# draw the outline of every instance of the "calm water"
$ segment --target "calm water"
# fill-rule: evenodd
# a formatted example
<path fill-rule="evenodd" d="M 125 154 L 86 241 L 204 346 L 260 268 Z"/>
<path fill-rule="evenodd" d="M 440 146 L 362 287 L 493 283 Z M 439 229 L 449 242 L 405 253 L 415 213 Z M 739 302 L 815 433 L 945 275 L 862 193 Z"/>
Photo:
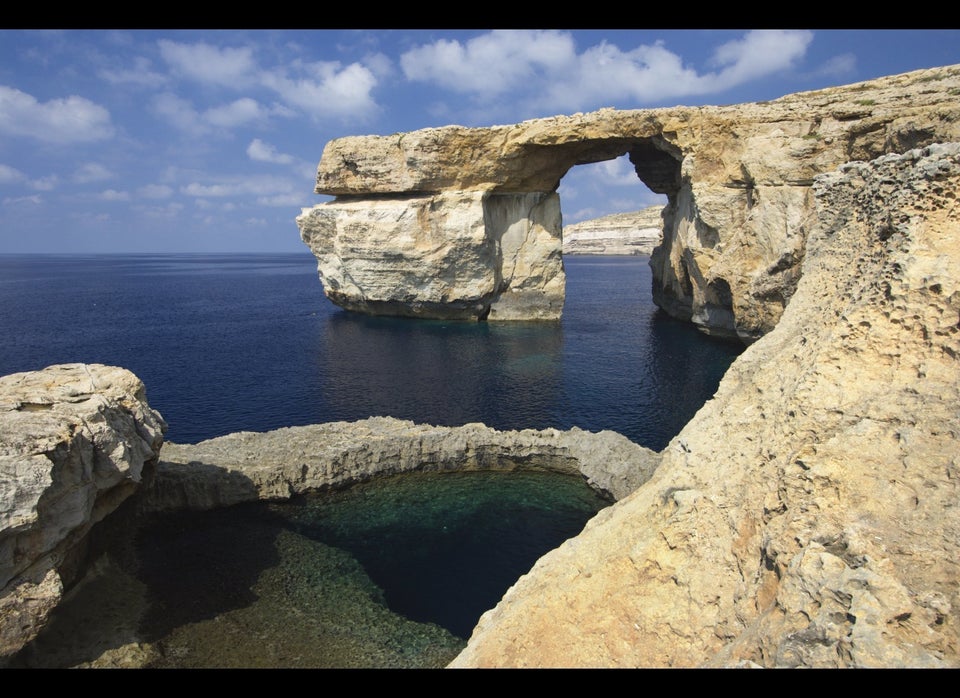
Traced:
<path fill-rule="evenodd" d="M 166 439 L 187 444 L 239 430 L 260 431 L 286 426 L 387 415 L 440 426 L 479 422 L 501 429 L 552 428 L 614 429 L 641 444 L 660 451 L 711 395 L 740 347 L 718 342 L 662 315 L 650 301 L 650 271 L 645 257 L 567 257 L 567 299 L 562 322 L 504 324 L 435 322 L 358 316 L 341 311 L 325 299 L 310 254 L 278 255 L 0 256 L 0 375 L 65 362 L 93 362 L 125 366 L 145 381 L 149 402 L 170 423 Z M 113 556 L 58 609 L 52 624 L 20 659 L 27 666 L 75 666 L 121 644 L 124 633 L 150 641 L 159 653 L 148 663 L 166 667 L 443 667 L 462 647 L 476 621 L 536 559 L 579 531 L 606 504 L 579 479 L 552 475 L 464 473 L 428 476 L 413 474 L 277 505 L 252 505 L 201 514 L 157 517 L 142 528 L 125 555 Z M 109 629 L 90 619 L 111 619 Z"/>
<path fill-rule="evenodd" d="M 145 381 L 149 403 L 169 422 L 168 441 L 190 443 L 240 430 L 261 431 L 287 426 L 388 415 L 447 427 L 477 421 L 499 429 L 580 427 L 592 431 L 611 429 L 655 450 L 661 450 L 711 395 L 739 348 L 707 338 L 689 326 L 663 317 L 650 300 L 651 273 L 645 257 L 566 257 L 567 299 L 562 322 L 505 324 L 437 322 L 360 316 L 341 311 L 324 297 L 312 257 L 308 253 L 279 255 L 167 255 L 72 257 L 0 256 L 0 375 L 65 362 L 102 363 L 127 367 Z"/>

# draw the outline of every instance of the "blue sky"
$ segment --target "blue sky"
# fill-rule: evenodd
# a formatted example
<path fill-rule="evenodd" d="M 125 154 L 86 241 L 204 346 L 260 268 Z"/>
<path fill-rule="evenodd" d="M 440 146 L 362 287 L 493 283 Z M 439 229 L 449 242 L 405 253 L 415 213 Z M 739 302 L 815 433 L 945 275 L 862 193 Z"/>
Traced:
<path fill-rule="evenodd" d="M 315 170 L 326 141 L 346 135 L 385 134 L 450 124 L 485 126 L 611 107 L 625 109 L 748 102 L 924 68 L 960 63 L 959 30 L 308 30 L 75 30 L 0 30 L 0 252 L 305 252 L 294 220 L 301 209 L 331 199 L 313 193 Z M 637 181 L 624 157 L 612 162 L 573 168 L 559 187 L 565 224 L 610 213 L 638 209 L 662 201 Z"/>

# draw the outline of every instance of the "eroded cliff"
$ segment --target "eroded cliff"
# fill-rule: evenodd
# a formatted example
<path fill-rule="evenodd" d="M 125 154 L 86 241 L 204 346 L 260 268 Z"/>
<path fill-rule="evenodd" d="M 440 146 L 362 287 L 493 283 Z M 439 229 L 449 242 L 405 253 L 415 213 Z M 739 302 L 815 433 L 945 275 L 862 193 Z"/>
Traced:
<path fill-rule="evenodd" d="M 848 165 L 813 182 L 815 204 L 801 278 L 778 326 L 737 358 L 714 396 L 663 452 L 661 465 L 646 484 L 590 521 L 581 535 L 543 557 L 480 622 L 454 667 L 671 667 L 757 665 L 767 667 L 960 667 L 960 210 L 960 144 L 948 144 Z"/>
<path fill-rule="evenodd" d="M 646 208 L 640 211 L 613 214 L 563 227 L 562 251 L 564 255 L 651 255 L 655 248 L 660 244 L 662 236 L 662 215 L 663 207 L 658 205 Z"/>
<path fill-rule="evenodd" d="M 147 405 L 144 383 L 126 369 L 88 364 L 72 364 L 0 377 L 0 661 L 30 641 L 41 629 L 83 560 L 86 537 L 92 526 L 112 512 L 150 476 L 157 461 L 166 425 L 161 416 Z"/>

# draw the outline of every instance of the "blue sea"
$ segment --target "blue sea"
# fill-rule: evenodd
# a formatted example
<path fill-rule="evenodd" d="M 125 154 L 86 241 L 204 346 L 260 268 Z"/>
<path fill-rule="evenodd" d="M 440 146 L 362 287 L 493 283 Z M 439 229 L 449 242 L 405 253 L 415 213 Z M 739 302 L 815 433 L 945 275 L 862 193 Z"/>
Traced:
<path fill-rule="evenodd" d="M 646 257 L 566 257 L 567 299 L 561 322 L 496 324 L 368 317 L 340 310 L 325 298 L 312 255 L 305 253 L 244 255 L 172 254 L 66 256 L 0 255 L 0 375 L 69 362 L 102 363 L 127 367 L 145 382 L 148 401 L 168 422 L 167 440 L 189 444 L 224 434 L 384 415 L 448 427 L 478 421 L 501 430 L 551 427 L 617 431 L 639 444 L 660 451 L 710 397 L 741 347 L 706 337 L 691 326 L 665 316 L 651 301 L 651 272 Z M 184 667 L 420 667 L 443 666 L 461 649 L 478 617 L 541 555 L 577 533 L 592 515 L 608 504 L 577 479 L 542 475 L 464 473 L 438 476 L 408 475 L 283 504 L 241 506 L 227 511 L 160 517 L 137 533 L 135 572 L 152 603 L 139 632 L 163 651 L 153 666 Z M 58 619 L 21 660 L 27 666 L 70 666 L 90 659 L 77 644 L 91 624 L 71 624 L 72 613 L 89 619 L 90 608 L 117 603 L 122 575 L 85 585 L 72 594 L 82 613 L 64 603 Z M 260 643 L 238 642 L 245 633 L 267 639 Z"/>
<path fill-rule="evenodd" d="M 566 257 L 567 295 L 562 322 L 500 324 L 369 317 L 340 310 L 325 298 L 312 254 L 244 255 L 0 256 L 0 375 L 69 362 L 102 363 L 127 367 L 145 382 L 149 402 L 169 423 L 168 440 L 186 444 L 237 431 L 262 431 L 287 426 L 388 415 L 447 427 L 477 421 L 498 429 L 579 427 L 591 431 L 612 429 L 651 449 L 661 450 L 712 394 L 740 347 L 707 338 L 689 325 L 664 316 L 651 301 L 651 273 L 646 257 Z"/>

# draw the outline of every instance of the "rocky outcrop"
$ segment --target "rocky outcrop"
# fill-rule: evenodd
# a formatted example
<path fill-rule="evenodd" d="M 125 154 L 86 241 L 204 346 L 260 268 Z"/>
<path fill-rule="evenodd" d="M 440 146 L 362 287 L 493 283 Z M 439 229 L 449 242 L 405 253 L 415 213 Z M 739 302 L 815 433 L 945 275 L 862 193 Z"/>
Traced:
<path fill-rule="evenodd" d="M 317 257 L 320 279 L 329 298 L 343 307 L 370 313 L 497 320 L 554 319 L 561 317 L 564 288 L 558 183 L 572 166 L 629 156 L 639 178 L 653 191 L 667 196 L 662 242 L 653 255 L 654 299 L 662 309 L 711 333 L 752 342 L 775 326 L 798 282 L 813 206 L 812 179 L 851 160 L 865 160 L 941 141 L 960 141 L 960 66 L 949 66 L 788 96 L 769 102 L 727 106 L 598 111 L 485 128 L 443 127 L 386 136 L 346 137 L 327 143 L 318 167 L 316 192 L 338 198 L 303 211 L 297 220 L 303 239 Z"/>
<path fill-rule="evenodd" d="M 481 191 L 453 191 L 428 194 L 415 192 L 357 200 L 347 199 L 305 210 L 297 220 L 304 241 L 318 259 L 318 269 L 327 298 L 346 309 L 373 314 L 446 319 L 489 320 L 557 320 L 561 315 L 565 289 L 560 243 L 561 234 L 559 196 L 549 192 L 495 194 Z"/>
<path fill-rule="evenodd" d="M 564 255 L 650 255 L 662 239 L 662 216 L 663 206 L 657 205 L 635 212 L 618 213 L 563 227 L 562 251 Z"/>
<path fill-rule="evenodd" d="M 36 636 L 79 567 L 86 535 L 93 525 L 115 510 L 149 475 L 156 462 L 166 426 L 159 414 L 147 406 L 144 386 L 138 378 L 124 369 L 96 365 L 70 364 L 50 367 L 44 370 L 0 377 L 0 658 L 12 654 Z"/>
<path fill-rule="evenodd" d="M 281 429 L 263 433 L 239 432 L 192 445 L 167 444 L 152 487 L 142 493 L 140 507 L 145 510 L 209 509 L 249 501 L 287 498 L 297 493 L 343 487 L 378 476 L 414 471 L 537 470 L 583 476 L 591 487 L 614 500 L 626 496 L 649 478 L 659 462 L 659 455 L 611 431 L 592 433 L 575 428 L 568 431 L 548 430 L 498 431 L 480 424 L 451 427 L 429 426 L 392 418 L 377 417 L 355 422 L 339 422 Z"/>
<path fill-rule="evenodd" d="M 798 288 L 775 329 L 746 350 L 732 365 L 715 395 L 662 453 L 662 463 L 647 483 L 591 520 L 581 535 L 543 557 L 480 622 L 453 667 L 641 667 L 746 666 L 781 667 L 960 667 L 960 280 L 960 145 L 951 143 L 850 164 L 813 181 L 814 206 Z"/>
<path fill-rule="evenodd" d="M 386 417 L 281 429 L 264 433 L 239 432 L 192 445 L 164 443 L 162 460 L 159 456 L 165 423 L 147 404 L 143 384 L 125 369 L 95 365 L 72 364 L 0 377 L 0 666 L 38 634 L 69 587 L 84 574 L 90 529 L 126 501 L 134 505 L 126 517 L 158 511 L 204 510 L 251 501 L 285 499 L 299 493 L 343 487 L 378 476 L 412 471 L 517 470 L 551 471 L 581 477 L 598 492 L 613 499 L 624 497 L 649 478 L 659 462 L 659 455 L 614 432 L 531 430 L 501 432 L 477 423 L 458 427 L 434 427 Z M 136 655 L 123 660 L 123 666 L 136 665 L 138 644 L 134 636 L 124 638 L 122 652 Z M 135 621 L 121 623 L 127 634 L 135 632 Z M 129 517 L 118 525 L 133 526 Z"/>

